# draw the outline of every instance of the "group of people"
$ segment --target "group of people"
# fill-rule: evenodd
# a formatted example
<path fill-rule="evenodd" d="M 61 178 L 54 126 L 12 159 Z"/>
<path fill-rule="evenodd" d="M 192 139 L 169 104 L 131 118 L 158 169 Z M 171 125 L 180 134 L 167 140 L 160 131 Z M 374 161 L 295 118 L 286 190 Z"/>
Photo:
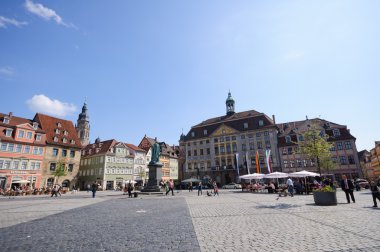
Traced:
<path fill-rule="evenodd" d="M 342 175 L 341 186 L 342 189 L 345 193 L 348 205 L 351 201 L 355 204 L 355 197 L 353 191 L 354 193 L 355 186 L 352 180 L 348 179 L 346 175 Z M 369 183 L 370 189 L 372 195 L 373 203 L 374 203 L 373 207 L 378 207 L 377 202 L 377 200 L 380 201 L 380 176 L 376 184 L 375 180 L 371 179 Z"/>
<path fill-rule="evenodd" d="M 219 197 L 219 189 L 217 184 L 216 181 L 214 181 L 210 180 L 208 184 L 208 188 L 212 189 L 209 193 L 208 189 L 206 192 L 207 196 L 212 196 L 212 195 L 216 196 L 217 194 Z M 196 187 L 198 192 L 198 196 L 204 195 L 203 194 L 203 186 L 202 182 L 198 182 L 198 185 Z M 189 192 L 193 191 L 193 186 L 192 182 L 189 182 Z"/>

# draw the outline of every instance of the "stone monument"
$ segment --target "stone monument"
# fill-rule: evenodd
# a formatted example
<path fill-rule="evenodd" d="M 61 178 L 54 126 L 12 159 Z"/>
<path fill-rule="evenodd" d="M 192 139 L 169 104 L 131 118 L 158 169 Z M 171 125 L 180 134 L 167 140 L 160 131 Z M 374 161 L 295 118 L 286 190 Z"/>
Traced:
<path fill-rule="evenodd" d="M 157 142 L 155 143 L 154 143 L 152 147 L 152 151 L 151 160 L 148 165 L 149 171 L 149 178 L 147 186 L 143 187 L 145 188 L 140 191 L 143 192 L 160 192 L 160 189 L 158 184 L 161 179 L 161 169 L 163 165 L 163 164 L 159 162 L 160 150 L 160 146 Z"/>

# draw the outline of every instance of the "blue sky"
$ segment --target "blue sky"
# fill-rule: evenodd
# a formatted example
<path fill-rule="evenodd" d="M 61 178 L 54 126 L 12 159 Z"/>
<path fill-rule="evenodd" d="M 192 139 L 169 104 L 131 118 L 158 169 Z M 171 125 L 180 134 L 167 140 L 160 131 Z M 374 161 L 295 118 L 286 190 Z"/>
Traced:
<path fill-rule="evenodd" d="M 356 138 L 358 150 L 374 148 L 374 140 L 380 140 L 379 131 L 380 119 L 378 110 L 380 51 L 380 1 L 319 0 L 315 1 L 162 1 L 88 1 L 2 0 L 0 4 L 0 112 L 7 113 L 11 111 L 17 116 L 32 118 L 35 112 L 49 113 L 75 122 L 86 97 L 90 116 L 92 142 L 98 136 L 103 140 L 114 138 L 138 145 L 144 134 L 176 145 L 182 130 L 187 133 L 190 127 L 207 119 L 225 114 L 225 100 L 230 89 L 235 102 L 236 112 L 253 109 L 276 117 L 276 121 L 280 123 L 318 117 L 347 126 Z"/>

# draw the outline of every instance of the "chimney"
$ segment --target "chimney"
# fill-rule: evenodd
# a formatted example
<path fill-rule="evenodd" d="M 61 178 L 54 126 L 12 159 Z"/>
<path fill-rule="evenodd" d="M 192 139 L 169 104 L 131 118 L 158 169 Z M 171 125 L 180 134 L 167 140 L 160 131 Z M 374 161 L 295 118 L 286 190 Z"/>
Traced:
<path fill-rule="evenodd" d="M 272 115 L 273 123 L 276 124 L 275 117 L 275 115 Z"/>
<path fill-rule="evenodd" d="M 9 112 L 9 117 L 12 118 L 13 114 L 13 112 Z"/>

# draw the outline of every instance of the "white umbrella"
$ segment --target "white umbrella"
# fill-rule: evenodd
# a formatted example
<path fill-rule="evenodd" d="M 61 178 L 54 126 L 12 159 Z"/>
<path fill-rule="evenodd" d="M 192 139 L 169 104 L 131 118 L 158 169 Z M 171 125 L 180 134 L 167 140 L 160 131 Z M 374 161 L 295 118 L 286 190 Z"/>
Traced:
<path fill-rule="evenodd" d="M 185 183 L 194 182 L 194 183 L 197 182 L 201 182 L 201 180 L 194 178 L 188 178 L 190 179 L 186 179 L 182 181 L 181 182 L 181 183 Z"/>
<path fill-rule="evenodd" d="M 238 177 L 241 179 L 261 179 L 265 177 L 265 174 L 257 173 L 252 173 L 254 174 L 249 174 Z"/>
<path fill-rule="evenodd" d="M 18 183 L 23 184 L 30 183 L 30 181 L 26 180 L 14 180 L 16 181 L 12 181 L 12 183 Z"/>
<path fill-rule="evenodd" d="M 268 179 L 277 178 L 285 178 L 290 176 L 286 173 L 278 172 L 272 172 L 274 173 L 266 174 L 264 178 L 270 178 Z"/>
<path fill-rule="evenodd" d="M 126 183 L 130 183 L 133 184 L 137 183 L 137 182 L 133 180 L 130 180 Z"/>
<path fill-rule="evenodd" d="M 311 172 L 304 170 L 302 171 L 291 173 L 288 175 L 291 177 L 312 177 L 319 176 L 319 174 L 317 173 Z"/>

